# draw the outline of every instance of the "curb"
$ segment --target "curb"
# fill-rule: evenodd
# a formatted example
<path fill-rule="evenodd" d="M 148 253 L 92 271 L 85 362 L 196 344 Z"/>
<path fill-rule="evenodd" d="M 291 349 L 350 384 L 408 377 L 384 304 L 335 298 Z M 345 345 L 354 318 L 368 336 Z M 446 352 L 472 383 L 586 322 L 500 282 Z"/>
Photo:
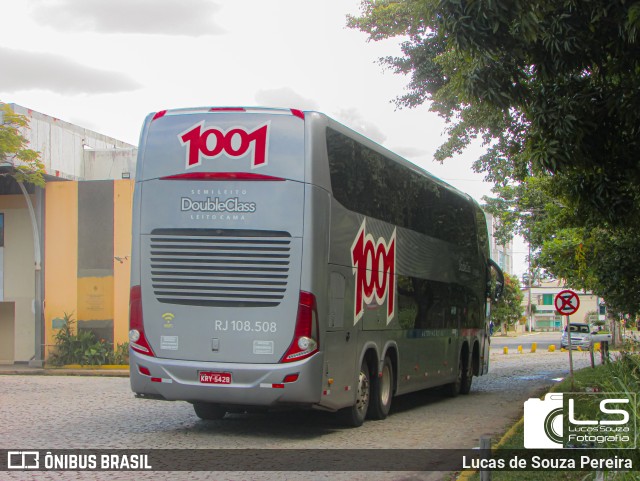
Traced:
<path fill-rule="evenodd" d="M 456 481 L 466 481 L 470 479 L 471 477 L 477 473 L 477 471 L 463 471 L 456 479 Z"/>
<path fill-rule="evenodd" d="M 72 364 L 68 365 L 65 365 L 60 368 L 67 369 L 72 369 L 93 370 L 129 370 L 129 365 L 98 365 L 100 366 L 93 365 L 89 365 Z M 55 369 L 53 368 L 47 368 L 50 369 Z"/>
<path fill-rule="evenodd" d="M 544 334 L 547 332 L 539 331 L 536 331 L 532 332 L 527 332 L 519 333 L 511 335 L 498 335 L 494 333 L 491 337 L 493 340 L 493 338 L 504 339 L 516 339 L 521 337 L 525 337 L 532 336 L 540 334 Z"/>
<path fill-rule="evenodd" d="M 43 375 L 60 376 L 83 376 L 106 377 L 129 377 L 129 369 L 124 370 L 112 368 L 106 369 L 87 368 L 79 369 L 70 369 L 63 368 L 59 369 L 46 369 Z"/>
<path fill-rule="evenodd" d="M 86 376 L 109 377 L 129 377 L 129 367 L 124 365 L 92 366 L 68 365 L 69 366 L 45 368 L 17 368 L 13 366 L 0 366 L 0 375 L 13 375 L 32 376 L 36 375 L 43 376 Z"/>

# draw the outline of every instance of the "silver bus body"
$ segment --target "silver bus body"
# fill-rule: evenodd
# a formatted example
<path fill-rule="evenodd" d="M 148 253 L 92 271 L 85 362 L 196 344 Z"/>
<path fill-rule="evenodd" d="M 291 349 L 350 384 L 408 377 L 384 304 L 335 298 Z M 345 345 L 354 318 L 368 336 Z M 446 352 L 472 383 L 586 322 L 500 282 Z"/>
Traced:
<path fill-rule="evenodd" d="M 487 373 L 489 360 L 488 329 L 490 261 L 484 215 L 473 200 L 398 156 L 322 114 L 295 110 L 206 108 L 164 111 L 147 116 L 141 135 L 134 198 L 130 329 L 131 388 L 139 397 L 190 401 L 201 417 L 220 417 L 226 410 L 293 405 L 355 412 L 353 424 L 361 424 L 364 411 L 378 418 L 386 416 L 392 396 L 443 384 L 468 393 L 472 376 Z M 361 406 L 369 394 L 377 407 Z"/>

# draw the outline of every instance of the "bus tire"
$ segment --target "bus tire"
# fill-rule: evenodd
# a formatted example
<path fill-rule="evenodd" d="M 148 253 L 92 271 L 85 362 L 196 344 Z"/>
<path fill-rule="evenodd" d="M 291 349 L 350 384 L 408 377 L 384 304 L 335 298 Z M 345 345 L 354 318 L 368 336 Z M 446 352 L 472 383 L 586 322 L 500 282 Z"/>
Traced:
<path fill-rule="evenodd" d="M 468 362 L 465 358 L 465 351 L 463 350 L 460 354 L 458 365 L 458 369 L 455 381 L 451 383 L 446 386 L 448 395 L 451 397 L 456 397 L 462 392 L 462 388 L 464 380 L 466 375 L 465 372 L 467 369 Z"/>
<path fill-rule="evenodd" d="M 218 420 L 223 418 L 226 414 L 226 409 L 221 406 L 212 403 L 208 403 L 194 402 L 193 405 L 195 413 L 200 419 L 207 420 Z"/>
<path fill-rule="evenodd" d="M 461 368 L 459 365 L 458 369 L 459 371 L 455 381 L 445 386 L 447 395 L 451 397 L 456 397 L 459 393 L 460 395 L 461 381 Z"/>
<path fill-rule="evenodd" d="M 460 393 L 465 395 L 470 393 L 473 377 L 473 368 L 471 360 L 467 359 L 466 363 L 464 365 L 463 369 L 461 382 L 460 387 Z"/>
<path fill-rule="evenodd" d="M 394 387 L 394 376 L 393 365 L 388 355 L 384 360 L 382 371 L 380 376 L 375 376 L 371 378 L 371 402 L 369 408 L 369 417 L 376 420 L 380 420 L 384 419 L 388 416 L 392 402 Z"/>
<path fill-rule="evenodd" d="M 344 409 L 342 414 L 344 422 L 350 427 L 360 427 L 364 422 L 369 408 L 371 391 L 370 371 L 366 360 L 363 360 L 358 376 L 356 389 L 357 389 L 355 402 L 353 406 Z"/>

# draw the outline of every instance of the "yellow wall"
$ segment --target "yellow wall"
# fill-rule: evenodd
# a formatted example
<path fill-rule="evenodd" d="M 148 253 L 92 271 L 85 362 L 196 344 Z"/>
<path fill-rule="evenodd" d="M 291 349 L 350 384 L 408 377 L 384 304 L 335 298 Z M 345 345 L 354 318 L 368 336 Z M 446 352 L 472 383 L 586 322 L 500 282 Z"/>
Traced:
<path fill-rule="evenodd" d="M 122 259 L 114 262 L 114 345 L 128 342 L 128 330 L 130 277 L 131 263 L 131 248 L 132 204 L 134 184 L 134 180 L 119 180 L 114 182 L 114 256 Z"/>
<path fill-rule="evenodd" d="M 113 318 L 114 346 L 128 341 L 128 313 L 130 278 L 132 203 L 134 182 L 130 180 L 114 180 L 114 230 L 113 255 L 122 261 L 114 260 L 114 275 L 102 277 L 86 277 L 78 278 L 78 182 L 60 182 L 48 183 L 46 187 L 45 276 L 45 340 L 47 346 L 45 356 L 49 355 L 55 342 L 54 337 L 57 331 L 52 328 L 53 318 L 63 318 L 65 313 L 72 314 L 75 320 L 82 319 L 86 321 L 109 319 Z"/>
<path fill-rule="evenodd" d="M 45 248 L 45 358 L 50 354 L 50 349 L 54 344 L 54 338 L 55 332 L 52 328 L 52 322 L 54 318 L 63 318 L 65 313 L 73 314 L 73 318 L 77 320 L 78 297 L 77 261 L 78 257 L 78 217 L 77 196 L 78 186 L 77 182 L 51 182 L 46 185 Z"/>
<path fill-rule="evenodd" d="M 13 364 L 14 360 L 14 354 L 15 350 L 14 346 L 15 326 L 15 306 L 13 302 L 0 302 L 0 364 Z"/>
<path fill-rule="evenodd" d="M 109 319 L 113 319 L 114 293 L 114 278 L 110 276 L 102 277 L 80 277 L 77 279 L 78 291 L 78 298 L 77 319 L 84 321 L 97 321 Z"/>

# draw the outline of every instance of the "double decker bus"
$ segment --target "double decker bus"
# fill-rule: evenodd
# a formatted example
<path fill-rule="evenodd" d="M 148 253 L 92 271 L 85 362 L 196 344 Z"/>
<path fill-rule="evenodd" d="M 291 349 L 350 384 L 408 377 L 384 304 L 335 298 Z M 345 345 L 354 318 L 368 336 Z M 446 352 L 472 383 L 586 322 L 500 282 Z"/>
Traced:
<path fill-rule="evenodd" d="M 134 196 L 132 263 L 130 306 L 130 377 L 132 391 L 140 398 L 189 401 L 201 419 L 220 419 L 228 412 L 289 406 L 308 407 L 339 412 L 348 424 L 359 427 L 367 417 L 381 420 L 388 415 L 394 396 L 444 384 L 452 395 L 470 392 L 473 377 L 488 372 L 490 303 L 498 294 L 491 286 L 492 271 L 502 285 L 502 272 L 490 258 L 485 216 L 479 206 L 470 198 L 397 155 L 321 113 L 296 110 L 250 108 L 199 108 L 162 111 L 148 115 L 141 131 Z"/>

